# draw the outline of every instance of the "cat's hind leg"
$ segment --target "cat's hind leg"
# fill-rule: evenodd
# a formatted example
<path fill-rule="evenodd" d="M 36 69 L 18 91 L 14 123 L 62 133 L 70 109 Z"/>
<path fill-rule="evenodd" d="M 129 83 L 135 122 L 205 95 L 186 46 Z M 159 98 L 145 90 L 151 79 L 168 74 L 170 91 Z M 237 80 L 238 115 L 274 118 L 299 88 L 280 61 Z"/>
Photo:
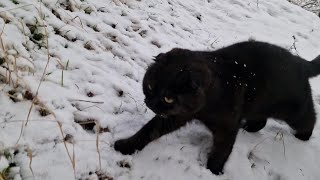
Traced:
<path fill-rule="evenodd" d="M 257 132 L 265 127 L 267 120 L 267 118 L 262 118 L 258 119 L 247 119 L 244 125 L 243 126 L 244 129 L 248 132 Z"/>
<path fill-rule="evenodd" d="M 316 120 L 316 116 L 315 112 L 312 98 L 311 93 L 307 99 L 306 99 L 304 104 L 298 116 L 294 117 L 294 116 L 287 122 L 291 128 L 292 128 L 296 131 L 295 133 L 295 137 L 303 141 L 305 141 L 309 140 L 309 139 L 312 134 Z"/>

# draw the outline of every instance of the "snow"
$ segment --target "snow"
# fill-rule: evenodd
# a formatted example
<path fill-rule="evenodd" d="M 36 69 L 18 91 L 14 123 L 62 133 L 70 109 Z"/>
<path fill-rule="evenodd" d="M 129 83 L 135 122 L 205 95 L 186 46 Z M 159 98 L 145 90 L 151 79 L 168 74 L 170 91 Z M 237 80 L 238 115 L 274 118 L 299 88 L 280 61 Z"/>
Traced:
<path fill-rule="evenodd" d="M 320 128 L 318 123 L 309 142 L 301 142 L 292 135 L 288 126 L 275 121 L 269 121 L 264 129 L 257 133 L 251 134 L 240 130 L 233 151 L 225 167 L 225 173 L 221 176 L 214 176 L 205 166 L 212 136 L 206 128 L 196 121 L 177 131 L 153 142 L 141 151 L 131 156 L 125 156 L 113 150 L 113 144 L 117 139 L 130 136 L 143 126 L 154 115 L 144 104 L 141 83 L 145 70 L 157 54 L 178 47 L 196 50 L 213 50 L 239 41 L 254 40 L 264 41 L 279 45 L 310 61 L 320 53 L 320 20 L 316 15 L 284 0 L 257 1 L 253 0 L 227 0 L 223 1 L 205 0 L 115 0 L 111 1 L 99 0 L 43 0 L 41 3 L 35 0 L 0 0 L 0 28 L 1 32 L 0 57 L 7 61 L 0 68 L 1 79 L 0 90 L 0 153 L 9 149 L 17 166 L 12 168 L 14 179 L 44 179 L 48 180 L 67 179 L 93 180 L 98 179 L 114 179 L 118 180 L 135 179 L 162 180 L 173 179 L 177 180 L 212 179 L 222 180 L 229 179 L 261 180 L 278 179 L 284 180 L 297 179 L 320 179 Z M 311 80 L 317 113 L 320 113 L 320 77 Z M 28 120 L 32 96 L 37 95 Z M 0 156 L 1 166 L 6 166 L 9 161 Z M 9 90 L 15 90 L 10 96 Z"/>

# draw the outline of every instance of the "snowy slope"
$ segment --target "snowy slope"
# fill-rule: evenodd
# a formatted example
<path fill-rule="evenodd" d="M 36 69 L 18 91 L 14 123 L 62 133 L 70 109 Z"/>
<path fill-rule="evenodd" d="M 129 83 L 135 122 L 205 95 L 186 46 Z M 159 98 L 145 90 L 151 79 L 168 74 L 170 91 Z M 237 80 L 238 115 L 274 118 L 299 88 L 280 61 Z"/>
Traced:
<path fill-rule="evenodd" d="M 6 61 L 0 68 L 1 79 L 0 90 L 0 171 L 7 167 L 9 162 L 15 163 L 11 169 L 11 175 L 18 179 L 68 180 L 73 179 L 89 180 L 106 179 L 189 180 L 200 179 L 235 180 L 263 180 L 320 179 L 320 125 L 318 124 L 310 141 L 302 142 L 294 138 L 287 125 L 270 120 L 265 129 L 253 135 L 243 131 L 239 132 L 234 149 L 225 167 L 225 175 L 215 176 L 205 167 L 207 154 L 212 136 L 203 126 L 196 121 L 173 133 L 153 142 L 140 152 L 131 156 L 125 156 L 113 150 L 114 140 L 132 135 L 154 115 L 144 104 L 141 83 L 146 67 L 152 62 L 152 57 L 161 52 L 165 52 L 174 47 L 181 47 L 196 50 L 213 50 L 240 41 L 251 39 L 269 42 L 282 46 L 310 61 L 320 53 L 320 19 L 314 14 L 283 0 L 258 1 L 254 0 L 117 0 L 110 1 L 102 0 L 45 0 L 41 3 L 35 0 L 0 0 L 0 27 L 1 31 L 0 58 Z M 314 78 L 312 82 L 317 112 L 320 113 L 320 78 Z"/>

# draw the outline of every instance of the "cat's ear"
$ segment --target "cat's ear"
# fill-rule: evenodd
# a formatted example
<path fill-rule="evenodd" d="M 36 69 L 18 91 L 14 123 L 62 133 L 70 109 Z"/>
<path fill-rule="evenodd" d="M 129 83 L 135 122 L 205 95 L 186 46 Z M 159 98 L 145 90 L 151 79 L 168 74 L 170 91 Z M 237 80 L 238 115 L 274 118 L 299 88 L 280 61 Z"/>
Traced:
<path fill-rule="evenodd" d="M 172 54 L 182 53 L 186 51 L 185 49 L 179 48 L 173 48 L 173 49 L 168 52 Z"/>
<path fill-rule="evenodd" d="M 165 53 L 161 53 L 159 54 L 155 57 L 154 58 L 153 60 L 156 62 L 158 62 L 164 59 L 165 59 Z"/>
<path fill-rule="evenodd" d="M 190 85 L 190 87 L 195 90 L 199 89 L 203 84 L 203 80 L 202 82 L 201 78 L 194 76 L 191 78 Z"/>
<path fill-rule="evenodd" d="M 195 71 L 193 72 L 190 80 L 192 89 L 196 90 L 200 88 L 204 88 L 204 87 L 208 86 L 208 85 L 211 80 L 211 75 L 210 71 L 206 69 L 203 69 L 199 71 Z"/>
<path fill-rule="evenodd" d="M 169 59 L 171 58 L 175 58 L 173 57 L 178 56 L 185 53 L 186 51 L 185 49 L 177 48 L 173 48 L 173 49 L 169 51 L 166 53 L 161 53 L 157 55 L 154 59 L 155 62 L 164 62 Z"/>
<path fill-rule="evenodd" d="M 178 83 L 182 84 L 186 84 L 186 83 L 190 82 L 190 76 L 191 78 L 190 71 L 186 69 L 180 69 L 178 73 L 176 78 Z"/>
<path fill-rule="evenodd" d="M 196 73 L 193 72 L 189 70 L 183 70 L 185 69 L 181 70 L 179 70 L 181 71 L 177 74 L 175 84 L 176 82 L 176 87 L 177 87 L 179 92 L 193 92 L 197 91 L 200 87 L 202 87 L 204 82 L 202 81 L 201 77 L 197 76 Z"/>

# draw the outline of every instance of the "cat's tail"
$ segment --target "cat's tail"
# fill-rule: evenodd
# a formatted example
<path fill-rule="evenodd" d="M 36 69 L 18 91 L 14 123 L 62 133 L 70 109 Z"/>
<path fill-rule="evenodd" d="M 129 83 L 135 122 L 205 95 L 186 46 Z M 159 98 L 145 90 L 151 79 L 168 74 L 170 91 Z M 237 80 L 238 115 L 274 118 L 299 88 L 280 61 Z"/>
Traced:
<path fill-rule="evenodd" d="M 309 77 L 313 77 L 319 75 L 320 73 L 320 55 L 318 56 L 307 64 L 310 65 L 307 68 L 307 73 Z"/>

